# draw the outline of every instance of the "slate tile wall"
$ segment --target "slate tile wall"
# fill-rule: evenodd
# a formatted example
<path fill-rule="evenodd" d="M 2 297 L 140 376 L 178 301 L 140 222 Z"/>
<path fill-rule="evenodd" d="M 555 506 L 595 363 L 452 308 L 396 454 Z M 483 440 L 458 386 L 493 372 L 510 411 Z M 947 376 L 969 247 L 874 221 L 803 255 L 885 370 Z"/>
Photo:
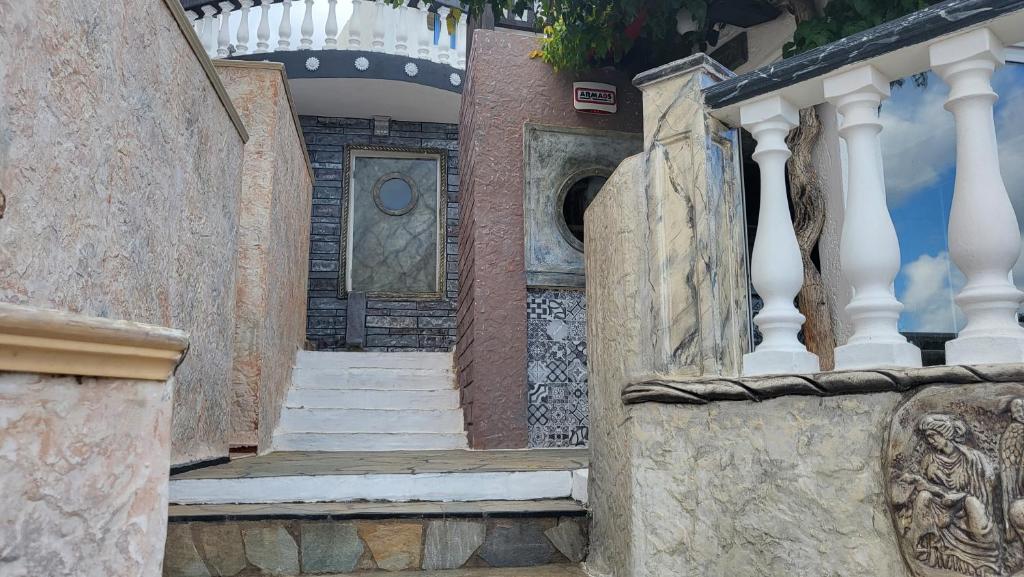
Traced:
<path fill-rule="evenodd" d="M 585 293 L 580 290 L 529 289 L 527 302 L 528 348 L 528 366 L 527 371 L 529 448 L 584 446 L 588 443 L 588 425 L 586 307 Z"/>
<path fill-rule="evenodd" d="M 344 157 L 348 146 L 369 145 L 443 149 L 447 151 L 447 163 L 446 274 L 445 299 L 428 301 L 367 299 L 366 351 L 452 351 L 456 336 L 455 319 L 459 279 L 458 247 L 459 217 L 458 125 L 391 120 L 389 136 L 373 136 L 372 119 L 300 116 L 315 175 L 311 224 L 310 263 L 307 339 L 313 350 L 345 350 L 347 299 L 339 292 L 340 247 L 342 231 L 341 218 L 343 202 Z"/>

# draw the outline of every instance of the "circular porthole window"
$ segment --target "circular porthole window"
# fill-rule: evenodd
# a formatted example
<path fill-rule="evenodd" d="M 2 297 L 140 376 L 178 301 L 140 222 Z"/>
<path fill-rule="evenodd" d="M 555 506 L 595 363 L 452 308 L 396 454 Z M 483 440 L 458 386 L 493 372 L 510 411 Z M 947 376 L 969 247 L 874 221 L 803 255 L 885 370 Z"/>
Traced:
<path fill-rule="evenodd" d="M 556 205 L 559 215 L 558 222 L 560 230 L 568 243 L 578 250 L 582 251 L 584 246 L 584 214 L 587 208 L 607 181 L 609 174 L 605 170 L 593 169 L 582 173 L 577 173 L 567 179 L 561 190 Z"/>
<path fill-rule="evenodd" d="M 374 201 L 379 210 L 390 215 L 402 215 L 408 213 L 415 207 L 418 195 L 414 184 L 405 175 L 398 173 L 391 173 L 381 177 L 375 184 L 373 190 Z"/>

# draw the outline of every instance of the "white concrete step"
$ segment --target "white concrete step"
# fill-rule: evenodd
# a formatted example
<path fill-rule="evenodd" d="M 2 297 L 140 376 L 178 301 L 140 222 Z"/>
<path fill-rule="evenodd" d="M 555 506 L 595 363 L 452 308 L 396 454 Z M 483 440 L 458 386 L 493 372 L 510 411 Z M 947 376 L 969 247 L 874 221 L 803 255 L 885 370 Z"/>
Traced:
<path fill-rule="evenodd" d="M 396 369 L 451 370 L 453 366 L 453 353 L 409 352 L 341 352 L 299 351 L 297 356 L 296 367 L 307 369 L 336 369 L 379 368 L 384 367 Z"/>
<path fill-rule="evenodd" d="M 351 389 L 402 390 L 442 390 L 455 388 L 455 378 L 451 372 L 426 372 L 395 369 L 373 369 L 333 370 L 296 368 L 293 372 L 293 385 L 297 388 L 346 390 Z"/>
<path fill-rule="evenodd" d="M 400 391 L 376 389 L 346 389 L 342 395 L 335 389 L 293 388 L 288 391 L 285 408 L 404 409 L 459 409 L 460 403 L 459 393 L 456 389 L 434 390 L 408 390 Z"/>
<path fill-rule="evenodd" d="M 465 432 L 453 433 L 311 433 L 307 432 L 293 433 L 275 432 L 272 443 L 272 451 L 400 451 L 423 450 L 446 450 L 465 449 L 469 446 Z"/>
<path fill-rule="evenodd" d="M 316 433 L 460 433 L 465 429 L 461 410 L 456 409 L 436 410 L 405 409 L 401 410 L 375 409 L 299 408 L 286 408 L 282 413 L 278 430 L 283 433 L 307 432 Z"/>

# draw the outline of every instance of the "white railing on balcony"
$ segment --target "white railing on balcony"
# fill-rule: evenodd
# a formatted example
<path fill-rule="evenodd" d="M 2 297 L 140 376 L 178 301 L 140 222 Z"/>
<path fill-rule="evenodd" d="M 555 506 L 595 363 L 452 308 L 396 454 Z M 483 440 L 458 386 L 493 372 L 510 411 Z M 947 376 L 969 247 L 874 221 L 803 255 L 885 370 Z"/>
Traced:
<path fill-rule="evenodd" d="M 753 157 L 761 172 L 760 213 L 751 263 L 752 284 L 766 304 L 753 320 L 764 335 L 763 342 L 744 358 L 744 375 L 816 372 L 819 360 L 797 339 L 804 319 L 793 304 L 805 277 L 787 201 L 785 163 L 790 154 L 785 137 L 798 123 L 798 108 L 832 102 L 840 115 L 839 134 L 847 145 L 847 191 L 839 255 L 840 270 L 853 289 L 853 298 L 847 307 L 854 329 L 851 339 L 835 350 L 835 369 L 865 369 L 921 366 L 921 352 L 901 335 L 896 328 L 902 306 L 895 296 L 894 281 L 901 267 L 898 237 L 887 207 L 881 156 L 879 110 L 893 80 L 931 68 L 949 87 L 945 108 L 952 114 L 956 129 L 956 173 L 948 231 L 949 255 L 967 279 L 955 300 L 966 316 L 966 325 L 946 347 L 946 364 L 973 364 L 1024 362 L 1024 330 L 1016 319 L 1024 294 L 1014 286 L 1011 271 L 1020 254 L 1021 236 L 1014 210 L 1000 172 L 993 109 L 997 97 L 991 82 L 993 71 L 1004 63 L 1005 48 L 993 26 L 986 25 L 943 37 L 902 53 L 876 57 L 714 110 L 711 114 L 749 129 L 757 143 Z M 1024 41 L 1024 14 L 1017 13 L 997 27 L 1004 41 Z M 895 79 L 881 71 L 899 72 Z"/>
<path fill-rule="evenodd" d="M 374 0 L 239 0 L 238 4 L 224 1 L 189 11 L 196 31 L 206 51 L 211 58 L 296 50 L 344 50 L 377 52 L 431 61 L 464 70 L 466 61 L 466 16 L 462 13 L 451 35 L 448 31 L 447 19 L 451 10 L 445 6 L 431 13 L 426 2 L 420 2 L 418 7 L 403 6 L 399 8 Z"/>

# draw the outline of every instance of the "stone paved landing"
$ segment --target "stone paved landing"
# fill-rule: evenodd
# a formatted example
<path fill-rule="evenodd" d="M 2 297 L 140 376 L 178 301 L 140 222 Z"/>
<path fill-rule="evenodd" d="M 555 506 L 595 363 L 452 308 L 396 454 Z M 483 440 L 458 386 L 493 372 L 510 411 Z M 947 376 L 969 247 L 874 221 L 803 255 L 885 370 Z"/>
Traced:
<path fill-rule="evenodd" d="M 310 475 L 414 474 L 468 472 L 513 472 L 551 471 L 585 469 L 589 467 L 589 451 L 585 449 L 537 449 L 533 450 L 481 451 L 457 450 L 427 451 L 337 452 L 276 452 L 261 456 L 246 457 L 221 465 L 193 470 L 176 475 L 171 479 L 226 479 Z"/>
<path fill-rule="evenodd" d="M 589 464 L 587 451 L 574 449 L 471 451 L 465 450 L 390 452 L 284 452 L 239 459 L 222 465 L 185 472 L 171 477 L 170 502 L 175 504 L 290 503 L 375 501 L 401 502 L 422 501 L 453 502 L 502 501 L 527 501 L 545 499 L 575 499 L 586 502 L 586 469 Z"/>

